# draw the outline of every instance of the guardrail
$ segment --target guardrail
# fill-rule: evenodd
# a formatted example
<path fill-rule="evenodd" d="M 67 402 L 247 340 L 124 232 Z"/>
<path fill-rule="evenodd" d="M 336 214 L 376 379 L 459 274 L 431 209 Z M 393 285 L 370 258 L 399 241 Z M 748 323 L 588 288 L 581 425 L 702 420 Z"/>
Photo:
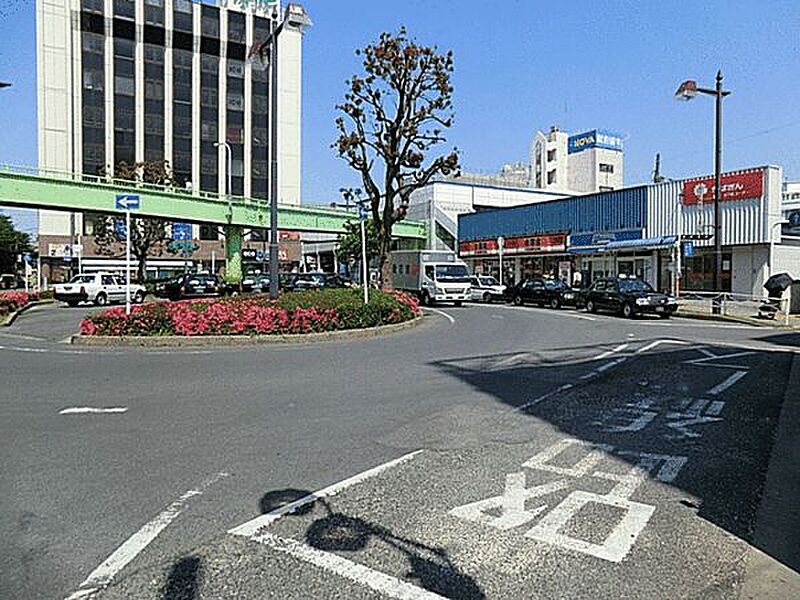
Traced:
<path fill-rule="evenodd" d="M 714 305 L 720 306 L 720 315 L 743 318 L 778 319 L 783 319 L 785 324 L 789 325 L 789 318 L 790 298 L 784 298 L 776 299 L 765 296 L 759 297 L 729 292 L 681 291 L 678 301 L 680 310 L 699 314 L 714 314 Z"/>

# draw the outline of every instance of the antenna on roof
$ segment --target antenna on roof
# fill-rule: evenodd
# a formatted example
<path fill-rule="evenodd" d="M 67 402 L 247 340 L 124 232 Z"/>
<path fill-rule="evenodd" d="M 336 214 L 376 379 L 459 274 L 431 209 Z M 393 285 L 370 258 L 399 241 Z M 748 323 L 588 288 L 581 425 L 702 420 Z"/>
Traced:
<path fill-rule="evenodd" d="M 661 174 L 661 160 L 660 153 L 656 153 L 655 158 L 655 166 L 653 174 L 653 183 L 661 183 L 667 179 Z"/>

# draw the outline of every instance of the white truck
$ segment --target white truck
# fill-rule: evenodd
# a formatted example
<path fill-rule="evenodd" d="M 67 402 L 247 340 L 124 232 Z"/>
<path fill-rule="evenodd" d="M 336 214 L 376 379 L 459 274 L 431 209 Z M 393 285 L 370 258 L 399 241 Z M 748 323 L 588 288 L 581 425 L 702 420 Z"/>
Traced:
<path fill-rule="evenodd" d="M 451 302 L 458 306 L 471 298 L 471 286 L 469 273 L 466 264 L 458 258 L 454 252 L 426 250 L 412 251 L 394 251 L 391 256 L 393 281 L 395 289 L 411 292 L 418 295 L 423 305 L 429 305 L 435 302 Z"/>
<path fill-rule="evenodd" d="M 72 307 L 76 306 L 81 302 L 91 302 L 99 306 L 114 302 L 125 302 L 127 285 L 124 277 L 108 273 L 101 272 L 76 275 L 68 283 L 54 285 L 53 294 L 55 300 L 64 302 Z M 137 284 L 130 284 L 130 295 L 132 302 L 139 304 L 144 302 L 146 291 L 145 287 Z"/>

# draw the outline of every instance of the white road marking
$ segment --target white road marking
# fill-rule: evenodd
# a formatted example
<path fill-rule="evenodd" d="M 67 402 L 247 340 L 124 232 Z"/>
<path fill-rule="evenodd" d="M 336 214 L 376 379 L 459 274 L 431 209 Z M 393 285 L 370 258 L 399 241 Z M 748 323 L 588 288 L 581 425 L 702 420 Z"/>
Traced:
<path fill-rule="evenodd" d="M 654 341 L 647 345 L 637 350 L 635 354 L 641 354 L 655 348 L 660 345 L 666 344 L 679 345 L 689 345 L 689 342 L 678 340 L 665 339 Z"/>
<path fill-rule="evenodd" d="M 365 471 L 315 492 L 244 523 L 228 531 L 228 533 L 251 538 L 258 534 L 260 530 L 268 526 L 285 515 L 292 512 L 301 507 L 322 498 L 333 496 L 344 490 L 414 458 L 423 451 L 417 450 L 393 460 Z"/>
<path fill-rule="evenodd" d="M 109 584 L 117 573 L 131 561 L 155 539 L 160 533 L 164 529 L 180 515 L 185 505 L 191 498 L 201 495 L 210 486 L 229 475 L 221 471 L 205 479 L 196 489 L 192 489 L 183 494 L 179 499 L 173 502 L 154 518 L 128 539 L 83 581 L 76 592 L 68 596 L 66 600 L 74 600 L 91 596 Z"/>
<path fill-rule="evenodd" d="M 611 350 L 602 353 L 592 359 L 593 360 L 601 360 L 621 351 L 627 348 L 629 345 L 628 343 L 624 343 Z"/>
<path fill-rule="evenodd" d="M 718 401 L 713 401 L 710 405 L 706 411 L 707 414 L 713 416 L 719 416 L 724 408 L 726 402 Z"/>
<path fill-rule="evenodd" d="M 722 359 L 726 360 L 754 354 L 754 351 L 744 351 L 740 352 L 722 355 L 708 356 L 704 358 L 695 359 L 683 362 L 691 364 L 700 364 Z"/>
<path fill-rule="evenodd" d="M 720 394 L 736 383 L 741 379 L 749 373 L 746 371 L 737 371 L 732 374 L 724 381 L 714 387 L 710 390 L 708 392 L 709 395 L 718 395 Z"/>
<path fill-rule="evenodd" d="M 126 413 L 129 408 L 125 407 L 70 407 L 62 409 L 59 414 L 63 415 L 80 414 L 93 414 L 116 413 Z"/>
<path fill-rule="evenodd" d="M 597 372 L 601 373 L 620 364 L 621 364 L 627 360 L 627 357 L 621 357 L 597 367 Z"/>
<path fill-rule="evenodd" d="M 591 316 L 564 311 L 558 311 L 550 310 L 546 312 L 542 309 L 538 309 L 522 306 L 503 306 L 499 308 L 510 310 L 530 312 L 545 314 L 549 314 L 574 318 L 582 320 L 592 321 L 596 321 L 596 318 Z"/>
<path fill-rule="evenodd" d="M 402 600 L 442 600 L 444 597 L 347 559 L 336 554 L 319 550 L 293 539 L 282 538 L 271 534 L 266 533 L 253 539 L 278 551 L 321 568 L 327 571 L 374 590 L 391 598 Z"/>
<path fill-rule="evenodd" d="M 455 324 L 455 320 L 454 317 L 443 311 L 434 308 L 426 307 L 422 310 L 427 310 L 433 312 L 442 316 L 449 320 L 451 324 Z"/>

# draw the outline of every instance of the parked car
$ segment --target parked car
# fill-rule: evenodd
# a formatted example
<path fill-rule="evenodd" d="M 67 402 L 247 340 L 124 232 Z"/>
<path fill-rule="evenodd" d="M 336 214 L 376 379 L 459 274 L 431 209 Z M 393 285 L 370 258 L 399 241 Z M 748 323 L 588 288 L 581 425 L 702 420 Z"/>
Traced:
<path fill-rule="evenodd" d="M 156 296 L 167 298 L 173 301 L 192 298 L 211 297 L 220 296 L 225 293 L 225 286 L 221 281 L 217 275 L 192 273 L 186 273 L 166 282 L 158 284 L 155 289 Z"/>
<path fill-rule="evenodd" d="M 494 277 L 482 275 L 474 275 L 470 277 L 471 289 L 471 301 L 481 301 L 490 303 L 496 300 L 502 300 L 504 297 L 506 286 L 500 284 Z"/>
<path fill-rule="evenodd" d="M 578 292 L 563 281 L 557 280 L 548 280 L 537 278 L 524 280 L 507 291 L 507 299 L 518 306 L 527 303 L 536 304 L 542 307 L 546 306 L 555 309 L 565 306 L 576 306 Z"/>
<path fill-rule="evenodd" d="M 295 281 L 299 273 L 289 273 L 285 272 L 279 274 L 279 289 L 286 291 L 291 291 L 293 287 Z"/>
<path fill-rule="evenodd" d="M 24 288 L 25 284 L 24 279 L 14 274 L 2 274 L 0 277 L 0 289 L 17 289 Z"/>
<path fill-rule="evenodd" d="M 309 273 L 301 273 L 297 274 L 293 281 L 289 290 L 294 291 L 298 291 L 314 289 L 320 289 L 341 288 L 346 287 L 345 280 L 336 274 L 320 272 L 313 272 Z"/>
<path fill-rule="evenodd" d="M 590 312 L 596 312 L 600 310 L 615 312 L 626 318 L 633 318 L 640 314 L 656 314 L 660 317 L 665 319 L 674 314 L 678 307 L 677 301 L 673 296 L 657 292 L 647 283 L 638 279 L 629 277 L 603 278 L 595 280 L 590 287 L 582 293 L 580 303 Z"/>
<path fill-rule="evenodd" d="M 53 297 L 58 301 L 62 301 L 73 307 L 82 302 L 88 301 L 100 306 L 116 302 L 125 302 L 127 285 L 124 278 L 110 273 L 99 272 L 101 273 L 82 274 L 74 276 L 68 283 L 55 285 L 53 289 Z M 133 303 L 143 303 L 147 292 L 144 286 L 136 284 L 130 284 L 130 296 Z"/>
<path fill-rule="evenodd" d="M 237 295 L 240 293 L 269 293 L 270 280 L 268 275 L 258 274 L 256 275 L 245 275 L 242 280 L 241 285 L 237 284 L 225 284 L 225 292 L 229 295 Z"/>

